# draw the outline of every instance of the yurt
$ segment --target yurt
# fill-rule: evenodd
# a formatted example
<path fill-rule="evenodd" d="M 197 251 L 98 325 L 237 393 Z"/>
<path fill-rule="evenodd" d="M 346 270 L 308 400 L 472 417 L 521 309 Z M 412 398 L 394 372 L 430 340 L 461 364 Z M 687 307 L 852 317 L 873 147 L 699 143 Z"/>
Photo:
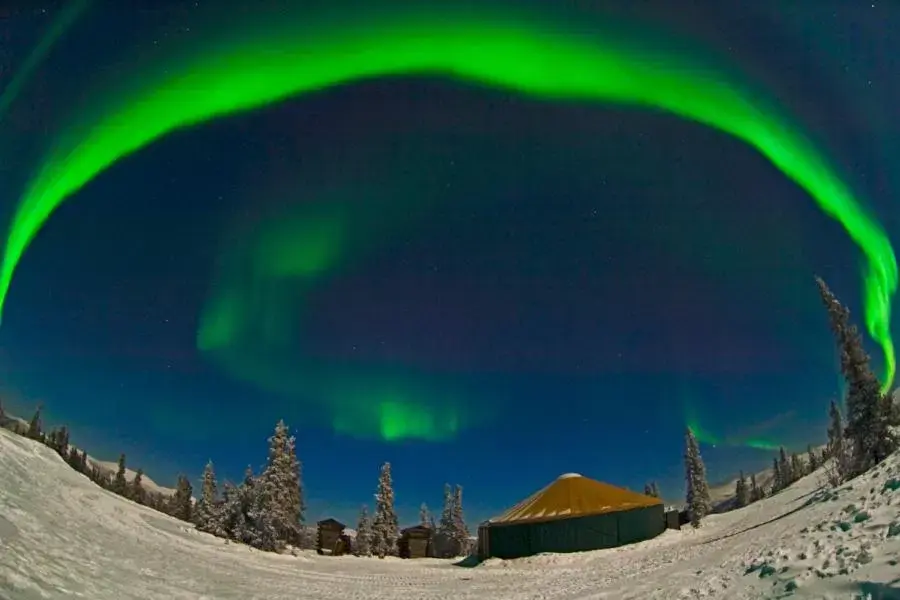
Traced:
<path fill-rule="evenodd" d="M 478 552 L 480 557 L 516 558 L 544 552 L 573 552 L 615 547 L 652 538 L 663 532 L 666 527 L 663 502 L 659 499 L 600 482 L 575 473 L 566 473 L 545 487 L 500 515 L 481 524 L 478 533 Z"/>

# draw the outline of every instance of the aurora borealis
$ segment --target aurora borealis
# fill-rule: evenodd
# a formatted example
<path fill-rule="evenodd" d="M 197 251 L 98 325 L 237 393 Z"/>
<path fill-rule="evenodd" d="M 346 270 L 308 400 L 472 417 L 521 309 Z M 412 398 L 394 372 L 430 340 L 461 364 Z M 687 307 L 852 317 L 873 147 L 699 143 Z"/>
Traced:
<path fill-rule="evenodd" d="M 809 414 L 801 406 L 773 407 L 731 427 L 720 424 L 729 387 L 760 394 L 815 394 L 807 380 L 787 381 L 785 364 L 802 364 L 834 389 L 833 355 L 814 294 L 813 273 L 833 279 L 870 335 L 886 387 L 896 370 L 890 321 L 898 271 L 879 197 L 861 182 L 827 133 L 816 129 L 792 100 L 737 58 L 681 33 L 661 36 L 662 24 L 620 26 L 597 11 L 587 28 L 585 9 L 506 3 L 464 4 L 372 3 L 344 10 L 271 8 L 253 15 L 199 9 L 188 17 L 191 31 L 166 47 L 159 22 L 137 28 L 135 45 L 113 60 L 126 76 L 60 84 L 80 98 L 71 106 L 53 106 L 48 131 L 18 159 L 22 173 L 1 184 L 9 212 L 0 281 L 0 343 L 12 354 L 29 318 L 25 315 L 45 239 L 65 239 L 65 223 L 83 210 L 158 223 L 154 237 L 181 239 L 178 278 L 117 245 L 164 290 L 191 281 L 178 306 L 178 357 L 192 355 L 190 371 L 235 387 L 275 421 L 279 407 L 337 439 L 363 444 L 473 444 L 514 414 L 534 413 L 539 396 L 572 397 L 568 412 L 589 423 L 624 396 L 660 397 L 660 423 L 691 424 L 710 443 L 765 449 L 785 442 L 780 413 Z M 736 184 L 740 192 L 716 182 L 708 153 L 694 159 L 686 136 L 699 137 L 771 185 Z M 118 18 L 97 5 L 59 43 L 75 49 L 101 21 Z M 762 366 L 745 333 L 764 329 L 781 360 Z M 179 201 L 142 198 L 174 169 L 192 183 L 166 188 Z M 688 324 L 700 329 L 719 357 L 690 358 Z M 243 132 L 219 153 L 185 150 L 233 128 Z M 620 377 L 641 368 L 675 377 L 648 376 L 639 392 L 626 392 Z M 650 269 L 658 305 L 642 298 L 641 274 Z M 96 237 L 119 227 L 106 215 L 88 228 Z M 278 139 L 277 150 L 243 150 L 255 138 Z M 543 233 L 532 221 L 571 230 L 571 239 Z M 11 116 L 32 91 L 26 83 L 10 104 Z M 425 256 L 444 266 L 419 276 L 411 265 L 426 266 Z M 676 163 L 687 163 L 696 175 L 671 175 Z M 332 126 L 330 134 L 310 124 L 317 114 Z M 20 133 L 8 133 L 0 147 L 7 154 Z M 117 296 L 107 288 L 94 302 L 105 306 Z M 529 233 L 499 239 L 495 232 L 518 228 Z M 96 332 L 112 327 L 108 318 L 90 321 Z M 699 177 L 680 188 L 666 178 Z M 819 236 L 841 251 L 821 253 Z M 640 435 L 665 425 L 634 424 Z M 143 205 L 171 215 L 149 219 Z M 727 383 L 716 382 L 720 373 L 741 373 Z M 339 126 L 341 109 L 357 127 Z M 628 146 L 650 135 L 654 146 Z M 121 184 L 137 171 L 144 181 Z M 161 168 L 165 152 L 179 158 Z M 218 408 L 193 409 L 212 418 Z M 804 397 L 807 407 L 828 398 Z"/>

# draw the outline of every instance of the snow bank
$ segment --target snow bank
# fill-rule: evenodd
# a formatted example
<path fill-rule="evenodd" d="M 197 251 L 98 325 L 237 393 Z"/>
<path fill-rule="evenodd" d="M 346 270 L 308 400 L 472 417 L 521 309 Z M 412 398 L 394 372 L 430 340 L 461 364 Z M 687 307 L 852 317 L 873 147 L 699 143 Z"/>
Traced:
<path fill-rule="evenodd" d="M 0 599 L 77 598 L 93 600 L 159 599 L 374 600 L 390 599 L 591 600 L 718 598 L 732 600 L 787 597 L 808 598 L 898 597 L 900 548 L 900 457 L 895 455 L 879 469 L 833 492 L 819 490 L 819 476 L 812 474 L 776 496 L 737 511 L 709 517 L 700 530 L 669 531 L 655 539 L 622 548 L 566 555 L 550 554 L 509 561 L 493 560 L 471 569 L 438 559 L 410 560 L 319 556 L 311 552 L 280 556 L 259 552 L 200 533 L 186 524 L 102 490 L 64 464 L 52 450 L 8 432 L 0 430 Z"/>

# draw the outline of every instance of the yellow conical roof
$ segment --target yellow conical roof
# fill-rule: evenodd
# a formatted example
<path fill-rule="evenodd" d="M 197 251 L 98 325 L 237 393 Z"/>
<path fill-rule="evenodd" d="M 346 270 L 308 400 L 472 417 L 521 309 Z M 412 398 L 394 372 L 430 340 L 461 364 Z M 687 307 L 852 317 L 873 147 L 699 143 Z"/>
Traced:
<path fill-rule="evenodd" d="M 594 515 L 662 504 L 660 499 L 648 496 L 604 483 L 588 478 L 576 473 L 568 473 L 562 475 L 539 491 L 511 508 L 498 517 L 489 520 L 489 524 L 507 524 L 521 522 L 534 522 Z"/>

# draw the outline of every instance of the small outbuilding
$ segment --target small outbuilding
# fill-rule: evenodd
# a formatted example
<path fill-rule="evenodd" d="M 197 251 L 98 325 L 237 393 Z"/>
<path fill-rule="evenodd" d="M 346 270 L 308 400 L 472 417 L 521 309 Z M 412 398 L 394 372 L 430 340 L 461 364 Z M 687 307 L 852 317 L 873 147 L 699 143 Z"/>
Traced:
<path fill-rule="evenodd" d="M 401 558 L 424 558 L 433 556 L 432 545 L 432 529 L 424 525 L 416 525 L 402 530 L 401 535 L 398 541 L 398 553 Z"/>
<path fill-rule="evenodd" d="M 665 512 L 665 520 L 667 529 L 680 530 L 681 527 L 680 514 L 677 509 L 672 509 Z"/>
<path fill-rule="evenodd" d="M 542 489 L 511 508 L 501 515 L 481 524 L 478 531 L 478 555 L 482 560 L 490 557 L 515 558 L 546 552 L 573 552 L 615 547 L 652 538 L 662 533 L 666 526 L 663 501 L 658 499 L 584 477 L 576 473 L 568 473 L 561 476 Z"/>
<path fill-rule="evenodd" d="M 345 525 L 333 518 L 329 518 L 317 522 L 317 537 L 316 550 L 318 554 L 341 554 L 345 536 L 344 535 Z"/>

